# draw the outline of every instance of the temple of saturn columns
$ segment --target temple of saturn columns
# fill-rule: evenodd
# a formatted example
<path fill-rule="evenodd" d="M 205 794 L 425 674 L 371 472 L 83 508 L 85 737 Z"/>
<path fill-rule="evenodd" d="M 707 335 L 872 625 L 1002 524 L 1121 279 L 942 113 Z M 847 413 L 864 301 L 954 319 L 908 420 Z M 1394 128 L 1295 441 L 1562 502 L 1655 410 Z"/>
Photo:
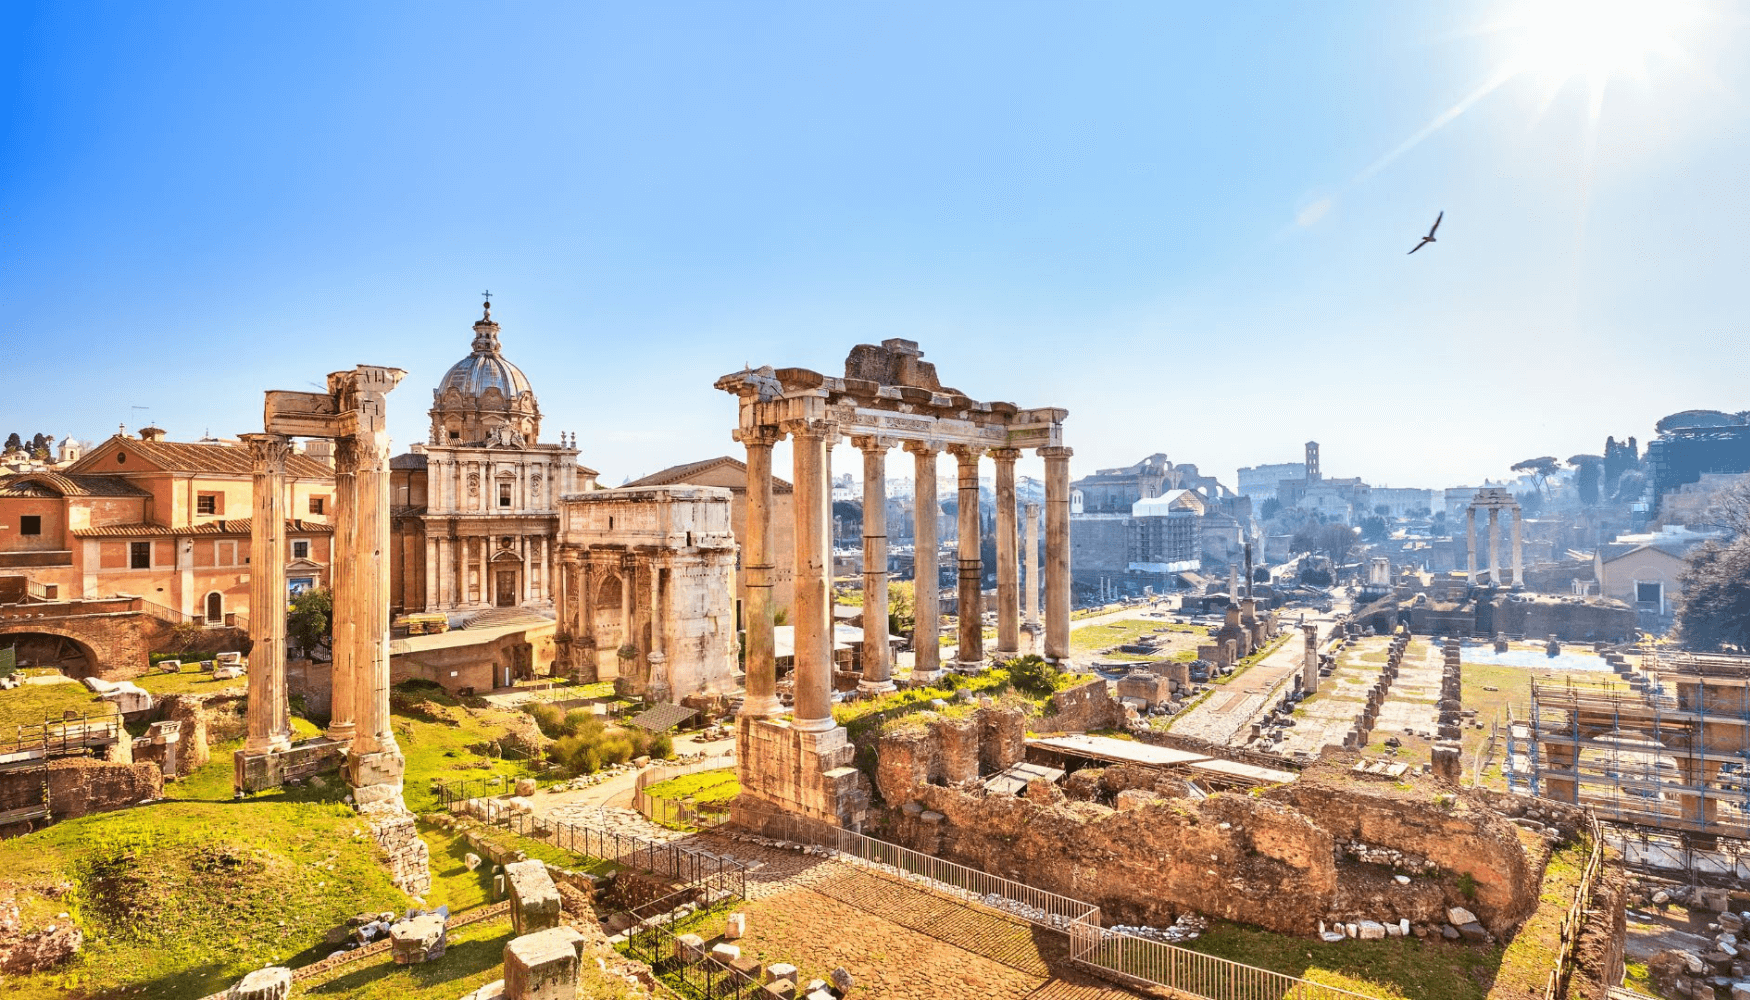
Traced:
<path fill-rule="evenodd" d="M 799 368 L 747 370 L 722 377 L 715 385 L 740 399 L 736 438 L 747 448 L 748 508 L 742 565 L 746 583 L 746 696 L 739 724 L 738 768 L 742 791 L 737 809 L 776 808 L 852 827 L 861 825 L 869 799 L 867 781 L 851 763 L 853 749 L 831 713 L 832 672 L 830 454 L 842 434 L 864 453 L 864 641 L 861 691 L 876 693 L 893 690 L 891 655 L 883 634 L 889 610 L 884 498 L 867 491 L 884 489 L 887 451 L 898 446 L 914 454 L 917 498 L 937 496 L 936 459 L 945 450 L 956 457 L 958 477 L 958 670 L 981 670 L 986 662 L 982 630 L 978 468 L 986 453 L 995 460 L 998 570 L 996 656 L 1009 657 L 1020 653 L 1021 620 L 1015 464 L 1023 448 L 1034 448 L 1046 461 L 1044 653 L 1055 662 L 1069 659 L 1069 448 L 1062 446 L 1063 408 L 1020 409 L 1009 402 L 978 402 L 941 384 L 913 341 L 893 339 L 851 350 L 842 380 Z M 792 439 L 795 564 L 793 709 L 788 718 L 778 697 L 773 640 L 771 517 L 772 447 L 787 435 Z M 916 517 L 914 683 L 939 676 L 936 518 Z"/>
<path fill-rule="evenodd" d="M 416 895 L 430 887 L 426 848 L 402 799 L 403 758 L 393 732 L 390 715 L 389 440 L 385 399 L 405 373 L 399 369 L 364 365 L 328 376 L 329 393 L 271 391 L 266 394 L 264 433 L 243 436 L 253 456 L 253 507 L 251 527 L 251 651 L 249 656 L 246 742 L 235 756 L 235 786 L 239 793 L 253 792 L 328 769 L 341 759 L 357 808 L 387 853 L 396 882 Z M 286 681 L 286 462 L 293 437 L 327 437 L 335 442 L 331 722 L 324 736 L 297 742 L 291 741 Z"/>
<path fill-rule="evenodd" d="M 1522 510 L 1514 496 L 1503 488 L 1485 488 L 1477 491 L 1466 510 L 1467 526 L 1467 559 L 1468 581 L 1473 586 L 1478 584 L 1477 534 L 1476 516 L 1479 509 L 1487 511 L 1488 577 L 1490 586 L 1503 586 L 1498 557 L 1500 536 L 1499 516 L 1502 510 L 1511 511 L 1512 578 L 1506 585 L 1517 588 L 1524 586 L 1524 574 L 1522 540 Z"/>

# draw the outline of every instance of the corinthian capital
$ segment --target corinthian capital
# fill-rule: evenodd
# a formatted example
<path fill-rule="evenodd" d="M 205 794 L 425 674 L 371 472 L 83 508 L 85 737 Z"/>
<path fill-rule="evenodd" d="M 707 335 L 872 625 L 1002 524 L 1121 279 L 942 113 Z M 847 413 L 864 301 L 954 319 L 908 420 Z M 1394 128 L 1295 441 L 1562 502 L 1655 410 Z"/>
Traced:
<path fill-rule="evenodd" d="M 277 474 L 284 474 L 287 461 L 292 452 L 291 440 L 288 436 L 276 434 L 262 433 L 240 435 L 249 448 L 256 472 L 265 472 Z"/>

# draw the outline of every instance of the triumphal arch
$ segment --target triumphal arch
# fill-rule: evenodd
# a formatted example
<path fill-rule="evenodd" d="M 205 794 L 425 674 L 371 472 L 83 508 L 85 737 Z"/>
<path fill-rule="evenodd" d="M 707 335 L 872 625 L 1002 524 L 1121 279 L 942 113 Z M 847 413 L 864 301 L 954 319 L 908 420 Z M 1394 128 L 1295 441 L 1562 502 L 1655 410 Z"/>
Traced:
<path fill-rule="evenodd" d="M 1020 652 L 1020 597 L 1015 466 L 1023 448 L 1036 448 L 1046 465 L 1046 599 L 1043 652 L 1053 661 L 1069 659 L 1069 449 L 1062 444 L 1063 408 L 1022 409 L 1008 402 L 979 402 L 942 385 L 913 340 L 892 339 L 852 349 L 842 379 L 799 368 L 759 368 L 725 375 L 715 385 L 740 399 L 736 437 L 747 451 L 748 503 L 742 562 L 746 583 L 746 697 L 740 723 L 738 762 L 742 792 L 737 808 L 778 808 L 853 827 L 861 823 L 869 797 L 865 779 L 850 763 L 854 752 L 832 715 L 831 526 L 830 451 L 844 435 L 863 453 L 864 606 L 863 691 L 892 691 L 891 657 L 885 637 L 888 599 L 884 496 L 887 452 L 897 447 L 913 453 L 917 497 L 928 503 L 937 495 L 936 459 L 943 450 L 956 456 L 958 476 L 958 668 L 968 670 L 983 667 L 978 463 L 987 454 L 996 464 L 997 655 Z M 777 695 L 773 638 L 771 517 L 772 447 L 787 435 L 793 444 L 795 703 L 788 719 Z M 916 517 L 916 681 L 932 680 L 939 671 L 936 518 Z"/>

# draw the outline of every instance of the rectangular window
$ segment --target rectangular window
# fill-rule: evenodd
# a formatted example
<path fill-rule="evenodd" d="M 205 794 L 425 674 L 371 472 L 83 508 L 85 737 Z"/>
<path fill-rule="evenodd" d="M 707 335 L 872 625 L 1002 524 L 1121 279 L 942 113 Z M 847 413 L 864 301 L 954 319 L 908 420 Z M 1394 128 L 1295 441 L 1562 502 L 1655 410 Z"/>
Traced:
<path fill-rule="evenodd" d="M 222 495 L 217 493 L 202 493 L 197 495 L 197 514 L 210 516 L 222 513 Z"/>
<path fill-rule="evenodd" d="M 322 515 L 325 511 L 325 506 L 326 496 L 312 496 L 309 500 L 309 513 L 317 515 Z"/>
<path fill-rule="evenodd" d="M 130 569 L 148 569 L 151 565 L 151 542 L 131 542 L 129 546 Z"/>
<path fill-rule="evenodd" d="M 1636 583 L 1637 603 L 1648 604 L 1659 604 L 1662 597 L 1662 584 L 1657 582 L 1650 583 Z"/>
<path fill-rule="evenodd" d="M 20 519 L 20 535 L 40 535 L 42 532 L 40 515 L 22 515 Z"/>
<path fill-rule="evenodd" d="M 292 543 L 292 554 L 294 558 L 301 559 L 309 559 L 310 543 L 306 540 L 294 540 Z"/>
<path fill-rule="evenodd" d="M 499 486 L 499 507 L 508 507 L 512 506 L 512 484 L 508 483 L 501 483 Z"/>

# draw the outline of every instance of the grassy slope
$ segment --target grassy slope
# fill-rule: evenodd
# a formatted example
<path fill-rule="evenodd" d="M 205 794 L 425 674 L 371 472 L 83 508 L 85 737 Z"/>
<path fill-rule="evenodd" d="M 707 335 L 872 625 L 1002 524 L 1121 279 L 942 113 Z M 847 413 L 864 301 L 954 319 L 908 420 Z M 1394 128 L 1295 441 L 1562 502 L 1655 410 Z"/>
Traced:
<path fill-rule="evenodd" d="M 134 683 L 155 695 L 186 694 L 240 693 L 247 688 L 247 677 L 239 677 L 226 680 L 214 680 L 210 672 L 203 672 L 196 663 L 186 663 L 176 674 L 150 673 L 136 679 Z"/>
<path fill-rule="evenodd" d="M 105 715 L 114 714 L 114 705 L 103 701 L 80 683 L 60 683 L 46 685 L 26 684 L 8 691 L 0 691 L 0 741 L 15 739 L 18 725 L 41 725 L 46 718 L 59 720 L 67 709 L 80 714 Z"/>
<path fill-rule="evenodd" d="M 648 795 L 656 798 L 685 800 L 703 804 L 727 801 L 739 794 L 739 783 L 733 767 L 719 770 L 703 771 L 651 784 L 644 789 Z"/>
<path fill-rule="evenodd" d="M 393 885 L 352 810 L 337 802 L 282 797 L 240 803 L 174 802 L 66 821 L 30 835 L 0 843 L 0 868 L 11 882 L 40 889 L 69 880 L 75 889 L 60 901 L 86 933 L 86 946 L 72 962 L 53 972 L 11 979 L 4 994 L 12 1000 L 126 995 L 130 988 L 162 1000 L 197 998 L 226 987 L 249 970 L 273 963 L 304 964 L 329 953 L 322 935 L 357 912 L 401 907 L 406 899 Z"/>
<path fill-rule="evenodd" d="M 1330 945 L 1303 937 L 1278 934 L 1217 922 L 1208 933 L 1189 946 L 1195 950 L 1387 1000 L 1483 1000 L 1488 994 L 1488 985 L 1502 953 L 1499 948 L 1482 949 L 1430 943 L 1416 938 L 1391 938 L 1375 941 L 1350 940 Z"/>

